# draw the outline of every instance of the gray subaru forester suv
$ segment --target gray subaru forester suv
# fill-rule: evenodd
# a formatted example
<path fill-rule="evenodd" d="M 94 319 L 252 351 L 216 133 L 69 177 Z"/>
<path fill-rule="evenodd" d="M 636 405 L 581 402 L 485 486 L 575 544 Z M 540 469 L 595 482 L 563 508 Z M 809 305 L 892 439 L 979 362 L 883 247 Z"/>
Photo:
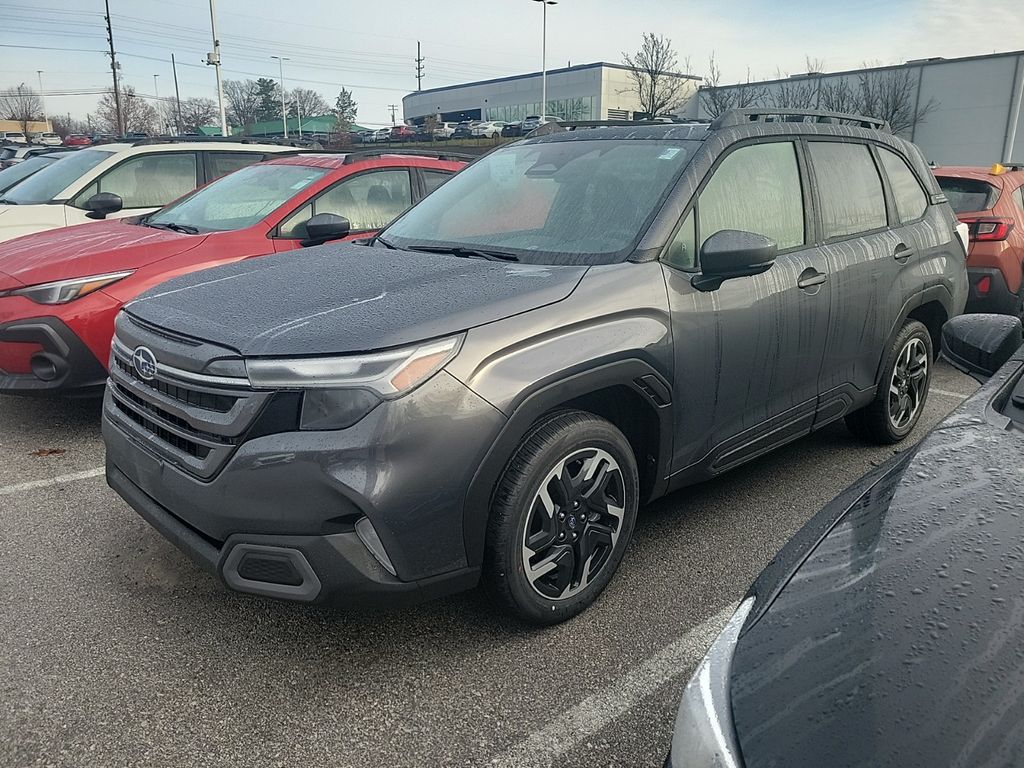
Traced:
<path fill-rule="evenodd" d="M 108 483 L 155 527 L 234 590 L 299 601 L 361 604 L 424 599 L 486 583 L 497 600 L 526 621 L 545 625 L 564 620 L 590 605 L 612 578 L 627 548 L 639 506 L 670 491 L 710 478 L 842 418 L 864 439 L 895 444 L 911 431 L 924 407 L 941 325 L 964 308 L 967 288 L 964 250 L 952 212 L 919 151 L 869 118 L 822 114 L 778 115 L 749 111 L 729 112 L 710 124 L 581 127 L 519 141 L 484 156 L 428 196 L 367 244 L 326 245 L 172 279 L 126 307 L 118 319 L 103 414 Z"/>

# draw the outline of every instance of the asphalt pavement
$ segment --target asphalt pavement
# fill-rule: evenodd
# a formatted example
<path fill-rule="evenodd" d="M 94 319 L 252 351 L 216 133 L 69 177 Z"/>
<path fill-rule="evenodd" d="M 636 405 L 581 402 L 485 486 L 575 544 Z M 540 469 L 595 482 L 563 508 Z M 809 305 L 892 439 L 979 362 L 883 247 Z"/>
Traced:
<path fill-rule="evenodd" d="M 112 766 L 329 766 L 333 768 L 513 766 L 536 767 L 660 766 L 668 747 L 681 687 L 753 578 L 797 529 L 844 487 L 893 454 L 893 449 L 865 446 L 839 423 L 711 482 L 672 495 L 643 510 L 622 568 L 598 603 L 570 623 L 543 630 L 527 629 L 501 616 L 479 591 L 404 610 L 361 613 L 288 604 L 228 592 L 157 534 L 104 485 L 98 403 L 0 399 L 0 767 Z M 940 361 L 923 418 L 904 451 L 978 386 Z"/>

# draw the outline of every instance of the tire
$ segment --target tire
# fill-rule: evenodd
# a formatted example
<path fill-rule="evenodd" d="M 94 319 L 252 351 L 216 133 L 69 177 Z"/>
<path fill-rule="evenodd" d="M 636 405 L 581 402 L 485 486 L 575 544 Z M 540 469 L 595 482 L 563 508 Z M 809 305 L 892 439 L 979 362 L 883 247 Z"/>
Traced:
<path fill-rule="evenodd" d="M 867 406 L 846 416 L 846 423 L 851 432 L 861 439 L 883 445 L 901 442 L 915 427 L 926 404 L 931 379 L 934 354 L 931 336 L 927 328 L 919 321 L 907 319 L 886 355 L 885 363 L 874 400 Z"/>
<path fill-rule="evenodd" d="M 585 610 L 607 586 L 619 566 L 633 531 L 638 508 L 639 484 L 635 458 L 630 445 L 620 431 L 604 419 L 582 411 L 560 411 L 545 418 L 529 431 L 514 453 L 498 483 L 490 511 L 483 573 L 485 585 L 501 606 L 525 622 L 549 626 L 566 620 Z"/>

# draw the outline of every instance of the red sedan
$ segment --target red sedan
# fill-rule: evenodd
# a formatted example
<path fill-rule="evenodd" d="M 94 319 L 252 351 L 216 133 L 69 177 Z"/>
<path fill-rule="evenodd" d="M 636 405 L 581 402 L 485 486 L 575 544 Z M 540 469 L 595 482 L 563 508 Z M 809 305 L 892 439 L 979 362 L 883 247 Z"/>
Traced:
<path fill-rule="evenodd" d="M 465 165 L 465 157 L 394 155 L 373 151 L 331 155 L 310 153 L 274 159 L 232 173 L 145 217 L 97 222 L 25 236 L 0 245 L 0 393 L 41 395 L 54 394 L 82 395 L 98 391 L 105 381 L 115 316 L 123 304 L 161 282 L 181 274 L 244 259 L 337 240 L 353 239 L 374 233 Z"/>

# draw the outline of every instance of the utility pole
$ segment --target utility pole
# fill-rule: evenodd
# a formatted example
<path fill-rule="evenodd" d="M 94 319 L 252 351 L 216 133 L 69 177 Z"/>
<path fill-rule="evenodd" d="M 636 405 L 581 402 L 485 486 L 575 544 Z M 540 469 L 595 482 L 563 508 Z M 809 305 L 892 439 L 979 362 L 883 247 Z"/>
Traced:
<path fill-rule="evenodd" d="M 182 129 L 181 102 L 177 74 L 175 57 L 172 52 L 171 59 L 173 76 L 175 88 L 176 112 L 176 133 L 181 136 Z"/>
<path fill-rule="evenodd" d="M 207 64 L 215 67 L 216 78 L 218 97 L 221 132 L 222 137 L 228 137 L 228 132 L 222 82 L 221 69 L 220 44 L 217 32 L 215 12 L 215 0 L 210 0 L 211 29 L 213 40 L 213 51 L 207 57 Z"/>
<path fill-rule="evenodd" d="M 279 71 L 281 95 L 282 122 L 283 128 L 283 138 L 288 138 L 287 115 L 285 91 L 285 86 L 283 76 L 283 61 L 291 59 L 284 57 L 273 55 L 270 58 L 279 60 Z"/>
<path fill-rule="evenodd" d="M 391 113 L 392 125 L 396 125 L 396 113 L 400 105 L 393 104 L 389 104 L 388 107 Z"/>
<path fill-rule="evenodd" d="M 153 74 L 155 99 L 157 103 L 156 107 L 159 113 L 160 127 L 161 132 L 166 131 L 166 126 L 164 123 L 164 113 L 160 101 L 158 83 L 158 74 Z"/>
<path fill-rule="evenodd" d="M 40 70 L 37 70 L 37 74 L 39 82 L 39 86 L 40 100 L 43 113 L 43 121 L 45 126 L 45 130 L 49 132 L 50 127 L 47 115 L 45 101 L 45 97 L 43 93 L 42 75 L 44 71 Z"/>
<path fill-rule="evenodd" d="M 547 111 L 547 81 L 546 54 L 546 23 L 547 7 L 550 5 L 556 5 L 559 0 L 533 0 L 542 4 L 543 9 L 542 44 L 542 102 L 540 112 L 541 117 L 545 116 Z"/>
<path fill-rule="evenodd" d="M 425 61 L 421 54 L 421 42 L 417 41 L 416 75 L 417 79 L 417 91 L 422 91 L 422 81 L 424 70 L 423 62 Z"/>
<path fill-rule="evenodd" d="M 105 4 L 105 17 L 109 47 L 109 52 L 113 83 L 113 92 L 114 96 L 117 128 L 117 132 L 119 136 L 124 136 L 125 130 L 118 79 L 118 67 L 116 61 L 109 5 L 109 0 L 104 0 Z"/>

